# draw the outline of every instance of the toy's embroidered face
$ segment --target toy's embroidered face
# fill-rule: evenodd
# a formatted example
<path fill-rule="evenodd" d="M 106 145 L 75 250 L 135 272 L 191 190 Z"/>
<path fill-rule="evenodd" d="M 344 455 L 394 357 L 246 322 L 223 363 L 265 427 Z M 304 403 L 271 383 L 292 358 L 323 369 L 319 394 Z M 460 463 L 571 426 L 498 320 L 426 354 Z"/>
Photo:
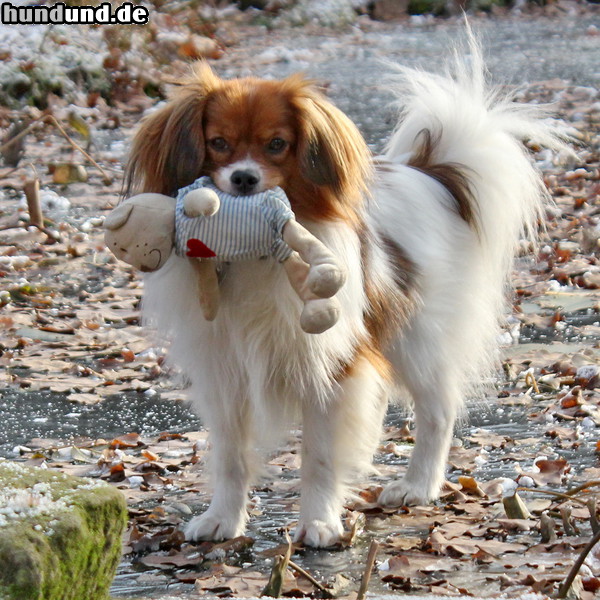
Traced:
<path fill-rule="evenodd" d="M 163 249 L 156 247 L 149 248 L 147 244 L 124 244 L 112 239 L 116 234 L 109 230 L 106 235 L 107 244 L 115 256 L 121 260 L 137 267 L 141 272 L 152 272 L 158 270 L 165 262 Z"/>
<path fill-rule="evenodd" d="M 154 248 L 147 252 L 145 256 L 147 260 L 147 264 L 143 264 L 141 267 L 141 272 L 152 272 L 161 267 L 164 262 L 162 253 L 160 249 Z"/>
<path fill-rule="evenodd" d="M 250 93 L 247 85 L 227 86 L 227 92 L 213 92 L 207 102 L 204 115 L 204 132 L 206 148 L 206 168 L 219 188 L 234 195 L 249 195 L 284 184 L 297 162 L 295 154 L 297 137 L 292 110 L 287 97 L 276 82 L 263 81 L 252 83 L 255 93 Z"/>

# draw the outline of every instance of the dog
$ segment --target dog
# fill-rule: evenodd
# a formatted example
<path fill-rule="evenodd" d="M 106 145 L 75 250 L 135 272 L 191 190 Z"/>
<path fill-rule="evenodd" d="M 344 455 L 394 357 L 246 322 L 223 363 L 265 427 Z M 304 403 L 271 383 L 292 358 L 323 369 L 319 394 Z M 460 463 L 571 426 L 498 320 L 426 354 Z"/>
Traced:
<path fill-rule="evenodd" d="M 396 66 L 391 85 L 400 108 L 398 123 L 382 156 L 373 158 L 356 126 L 322 94 L 313 82 L 297 74 L 282 80 L 220 79 L 206 63 L 197 64 L 166 103 L 144 119 L 133 142 L 127 174 L 128 191 L 174 194 L 200 176 L 209 175 L 223 191 L 240 196 L 279 186 L 286 192 L 297 218 L 342 261 L 349 277 L 338 295 L 343 310 L 336 326 L 318 335 L 305 334 L 299 327 L 300 302 L 287 281 L 283 269 L 272 258 L 220 265 L 221 309 L 213 323 L 201 318 L 190 262 L 174 255 L 160 271 L 146 275 L 143 308 L 146 319 L 170 341 L 170 359 L 189 377 L 191 399 L 210 431 L 214 494 L 208 510 L 192 519 L 185 531 L 188 540 L 221 540 L 241 535 L 247 522 L 246 502 L 261 450 L 295 418 L 302 418 L 301 508 L 294 539 L 314 547 L 329 547 L 341 539 L 343 502 L 352 482 L 371 468 L 388 402 L 406 391 L 415 412 L 416 443 L 405 474 L 385 487 L 378 501 L 391 506 L 427 503 L 439 497 L 455 420 L 474 384 L 494 371 L 499 322 L 507 307 L 507 285 L 516 248 L 524 233 L 534 234 L 547 192 L 522 143 L 525 138 L 556 149 L 563 143 L 534 107 L 520 105 L 488 88 L 478 43 L 470 38 L 468 62 L 456 59 L 453 74 L 437 75 Z"/>

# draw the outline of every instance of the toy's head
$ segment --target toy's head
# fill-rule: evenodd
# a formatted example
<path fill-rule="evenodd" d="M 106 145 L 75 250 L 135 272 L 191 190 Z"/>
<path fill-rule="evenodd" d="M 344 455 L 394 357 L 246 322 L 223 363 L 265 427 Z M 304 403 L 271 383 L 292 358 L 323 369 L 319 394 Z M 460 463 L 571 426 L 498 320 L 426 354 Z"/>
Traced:
<path fill-rule="evenodd" d="M 124 201 L 107 216 L 104 223 L 106 244 L 116 257 L 144 272 L 154 271 L 162 267 L 171 254 L 173 247 L 175 204 L 174 198 L 154 193 L 147 193 L 134 196 Z"/>

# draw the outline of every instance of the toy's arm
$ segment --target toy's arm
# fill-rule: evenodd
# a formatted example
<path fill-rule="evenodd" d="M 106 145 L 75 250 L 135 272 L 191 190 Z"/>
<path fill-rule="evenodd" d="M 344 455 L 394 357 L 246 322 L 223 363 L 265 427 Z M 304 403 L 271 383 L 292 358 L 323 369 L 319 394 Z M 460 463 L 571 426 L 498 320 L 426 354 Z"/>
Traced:
<path fill-rule="evenodd" d="M 213 216 L 219 209 L 220 205 L 220 201 L 218 196 L 214 190 L 207 188 L 197 188 L 187 193 L 183 200 L 184 212 L 186 216 L 194 218 L 200 216 Z"/>
<path fill-rule="evenodd" d="M 205 320 L 211 321 L 215 319 L 219 305 L 220 293 L 218 279 L 214 262 L 191 258 L 191 262 L 197 274 L 200 303 Z"/>
<path fill-rule="evenodd" d="M 333 296 L 344 284 L 346 277 L 345 270 L 328 248 L 305 228 L 294 219 L 290 219 L 283 228 L 283 238 L 287 245 L 297 252 L 305 263 L 310 266 L 306 282 L 308 288 L 316 297 L 325 298 Z"/>
<path fill-rule="evenodd" d="M 305 304 L 300 317 L 300 326 L 306 333 L 317 334 L 324 332 L 336 323 L 341 312 L 341 306 L 336 297 L 323 298 L 316 295 L 308 287 L 310 269 L 308 264 L 303 260 L 297 252 L 293 252 L 283 263 L 288 279 L 294 290 Z"/>

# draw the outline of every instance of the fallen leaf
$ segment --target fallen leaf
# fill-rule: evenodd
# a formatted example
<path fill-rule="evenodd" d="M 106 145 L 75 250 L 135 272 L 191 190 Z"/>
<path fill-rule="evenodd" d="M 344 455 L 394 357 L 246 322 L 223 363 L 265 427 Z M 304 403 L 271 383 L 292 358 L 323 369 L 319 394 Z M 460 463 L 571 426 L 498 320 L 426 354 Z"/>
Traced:
<path fill-rule="evenodd" d="M 144 444 L 141 443 L 139 433 L 127 433 L 129 434 L 122 435 L 112 440 L 110 444 L 110 448 L 116 449 L 121 448 L 135 448 Z"/>
<path fill-rule="evenodd" d="M 97 394 L 85 393 L 72 393 L 67 395 L 67 400 L 71 402 L 82 404 L 89 405 L 97 404 L 103 398 Z M 62 390 L 67 391 L 71 389 L 71 387 L 67 385 L 66 388 L 59 385 L 55 385 L 54 390 L 58 391 Z"/>

